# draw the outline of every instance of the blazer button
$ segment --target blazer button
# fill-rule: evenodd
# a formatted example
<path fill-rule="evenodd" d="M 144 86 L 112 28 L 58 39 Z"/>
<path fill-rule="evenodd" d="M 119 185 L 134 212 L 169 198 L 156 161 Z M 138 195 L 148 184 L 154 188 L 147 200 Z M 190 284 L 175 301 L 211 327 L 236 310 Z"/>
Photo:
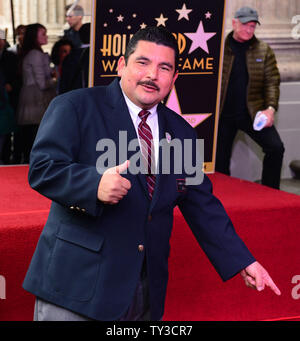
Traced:
<path fill-rule="evenodd" d="M 141 252 L 145 251 L 144 250 L 144 245 L 139 245 L 138 247 L 138 251 Z"/>
<path fill-rule="evenodd" d="M 76 208 L 73 206 L 71 206 L 70 209 L 73 210 Z"/>
<path fill-rule="evenodd" d="M 86 211 L 84 208 L 80 210 L 83 212 L 84 214 Z"/>

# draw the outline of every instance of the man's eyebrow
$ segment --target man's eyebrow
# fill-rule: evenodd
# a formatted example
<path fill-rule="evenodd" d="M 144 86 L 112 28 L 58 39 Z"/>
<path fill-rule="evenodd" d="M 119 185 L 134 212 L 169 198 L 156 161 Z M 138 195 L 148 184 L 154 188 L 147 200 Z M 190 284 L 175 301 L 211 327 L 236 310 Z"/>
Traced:
<path fill-rule="evenodd" d="M 150 61 L 150 59 L 144 56 L 138 56 L 137 55 L 136 60 L 145 60 Z"/>

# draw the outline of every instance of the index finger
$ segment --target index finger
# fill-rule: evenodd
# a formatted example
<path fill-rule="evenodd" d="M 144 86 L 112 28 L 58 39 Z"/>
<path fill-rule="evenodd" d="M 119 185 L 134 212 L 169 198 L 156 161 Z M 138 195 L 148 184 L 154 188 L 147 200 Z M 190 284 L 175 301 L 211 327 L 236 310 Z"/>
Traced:
<path fill-rule="evenodd" d="M 281 292 L 274 282 L 270 276 L 268 276 L 265 280 L 265 285 L 269 287 L 276 295 L 281 295 Z"/>

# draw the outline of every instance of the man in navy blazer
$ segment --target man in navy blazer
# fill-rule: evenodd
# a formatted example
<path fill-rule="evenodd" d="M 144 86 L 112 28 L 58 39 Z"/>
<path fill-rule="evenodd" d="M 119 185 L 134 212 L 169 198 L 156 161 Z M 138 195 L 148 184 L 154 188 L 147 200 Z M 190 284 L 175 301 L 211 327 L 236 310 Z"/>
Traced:
<path fill-rule="evenodd" d="M 203 181 L 194 184 L 188 182 L 194 174 L 187 173 L 184 167 L 181 172 L 175 171 L 175 159 L 184 155 L 184 149 L 174 158 L 171 151 L 169 161 L 170 173 L 163 172 L 163 149 L 161 145 L 154 145 L 157 169 L 154 194 L 151 200 L 147 187 L 146 176 L 143 172 L 134 172 L 131 168 L 137 155 L 141 155 L 139 149 L 133 150 L 129 145 L 138 138 L 139 111 L 143 109 L 151 112 L 147 120 L 153 135 L 153 140 L 168 138 L 167 144 L 175 138 L 183 144 L 187 141 L 192 141 L 190 152 L 193 162 L 197 159 L 196 150 L 197 137 L 194 129 L 183 119 L 161 103 L 172 87 L 177 77 L 178 47 L 173 35 L 162 28 L 150 27 L 137 32 L 129 43 L 125 55 L 120 58 L 118 65 L 118 78 L 108 86 L 76 90 L 57 97 L 51 103 L 43 119 L 31 153 L 29 180 L 31 187 L 52 200 L 51 209 L 23 284 L 24 288 L 37 297 L 36 320 L 160 320 L 163 316 L 168 274 L 169 241 L 173 223 L 173 208 L 178 205 L 200 245 L 223 280 L 227 280 L 240 272 L 248 286 L 261 290 L 267 285 L 277 294 L 281 293 L 266 271 L 253 257 L 235 231 L 230 220 L 220 202 L 212 195 L 212 187 L 208 177 L 202 174 Z M 106 152 L 108 157 L 106 170 L 99 167 Z M 126 133 L 128 149 L 120 139 L 120 132 Z M 127 154 L 117 152 L 114 158 L 111 150 L 120 151 L 125 147 Z M 107 141 L 111 141 L 115 147 L 108 152 L 110 145 Z"/>

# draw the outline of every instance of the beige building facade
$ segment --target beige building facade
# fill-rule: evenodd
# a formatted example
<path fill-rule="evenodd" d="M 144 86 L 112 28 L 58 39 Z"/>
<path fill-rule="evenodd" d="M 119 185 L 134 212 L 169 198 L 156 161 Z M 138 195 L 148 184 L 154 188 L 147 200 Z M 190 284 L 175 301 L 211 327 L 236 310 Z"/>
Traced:
<path fill-rule="evenodd" d="M 227 0 L 226 25 L 226 32 L 229 32 L 231 28 L 231 19 L 238 8 L 246 5 L 257 9 L 259 13 L 262 26 L 258 26 L 256 33 L 258 37 L 270 43 L 276 54 L 283 81 L 291 81 L 300 80 L 300 0 Z M 26 24 L 38 22 L 47 27 L 49 38 L 49 45 L 45 48 L 49 52 L 53 43 L 62 35 L 64 29 L 68 27 L 65 22 L 65 14 L 64 10 L 65 6 L 74 2 L 74 0 L 13 0 L 15 28 L 20 24 Z M 8 28 L 8 41 L 12 43 L 12 33 L 11 0 L 0 0 L 0 28 Z M 84 22 L 88 22 L 91 20 L 92 0 L 80 0 L 79 4 L 83 6 L 85 13 Z"/>

